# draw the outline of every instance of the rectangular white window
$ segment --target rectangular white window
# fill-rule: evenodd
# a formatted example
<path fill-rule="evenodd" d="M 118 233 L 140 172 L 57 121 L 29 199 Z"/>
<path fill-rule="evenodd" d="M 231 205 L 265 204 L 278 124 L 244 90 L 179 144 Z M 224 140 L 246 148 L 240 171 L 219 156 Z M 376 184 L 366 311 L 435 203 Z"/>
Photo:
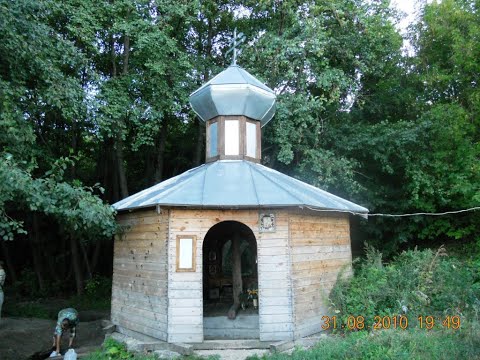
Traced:
<path fill-rule="evenodd" d="M 177 263 L 177 271 L 195 271 L 196 242 L 196 236 L 177 236 L 177 247 L 176 251 L 177 255 L 176 257 Z"/>
<path fill-rule="evenodd" d="M 212 157 L 218 155 L 218 151 L 217 140 L 218 139 L 217 134 L 217 122 L 210 124 L 209 129 L 209 157 Z"/>
<path fill-rule="evenodd" d="M 240 138 L 239 129 L 239 120 L 225 120 L 225 155 L 239 155 L 239 142 Z"/>
<path fill-rule="evenodd" d="M 256 130 L 257 126 L 253 123 L 247 122 L 246 125 L 246 154 L 247 156 L 255 158 L 256 157 L 257 141 Z"/>

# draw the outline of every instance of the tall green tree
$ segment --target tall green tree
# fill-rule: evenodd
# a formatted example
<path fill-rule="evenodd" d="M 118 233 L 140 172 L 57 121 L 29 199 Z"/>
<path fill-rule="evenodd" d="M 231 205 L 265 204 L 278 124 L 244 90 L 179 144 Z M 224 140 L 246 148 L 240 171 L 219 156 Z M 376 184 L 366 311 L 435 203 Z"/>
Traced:
<path fill-rule="evenodd" d="M 471 70 L 478 67 L 478 58 L 472 55 L 478 50 L 474 40 L 478 23 L 478 15 L 474 2 L 446 1 L 425 5 L 418 23 L 411 27 L 410 41 L 415 50 L 412 56 L 393 57 L 382 76 L 368 76 L 363 83 L 351 111 L 341 116 L 344 123 L 332 129 L 332 136 L 340 152 L 356 161 L 359 182 L 364 189 L 362 193 L 363 201 L 373 212 L 390 213 L 442 212 L 478 206 L 480 189 L 478 130 L 478 109 L 474 100 L 478 91 L 475 82 L 476 74 Z M 365 236 L 387 251 L 392 252 L 398 250 L 399 246 L 447 241 L 451 239 L 475 240 L 479 230 L 478 216 L 472 213 L 438 217 L 388 218 L 374 218 L 369 220 Z"/>
<path fill-rule="evenodd" d="M 82 131 L 79 127 L 88 128 L 84 121 L 87 110 L 85 102 L 86 94 L 81 80 L 85 61 L 82 52 L 53 27 L 56 5 L 53 1 L 1 1 L 0 42 L 0 106 L 0 179 L 0 233 L 3 241 L 11 240 L 24 233 L 34 234 L 33 240 L 38 238 L 38 218 L 42 217 L 44 221 L 55 222 L 57 227 L 62 228 L 66 238 L 75 240 L 71 244 L 72 263 L 78 263 L 77 240 L 85 241 L 111 237 L 115 230 L 114 211 L 100 200 L 94 188 L 83 186 L 80 181 L 70 181 L 64 174 L 71 163 L 69 157 L 71 150 L 69 146 Z M 40 264 L 36 260 L 43 256 L 39 247 L 31 240 L 34 262 L 40 274 Z M 77 280 L 77 292 L 82 292 L 81 269 L 77 265 L 74 269 Z"/>
<path fill-rule="evenodd" d="M 411 56 L 401 54 L 402 39 L 394 25 L 397 16 L 386 1 L 347 0 L 287 1 L 261 0 L 187 1 L 141 0 L 101 1 L 83 0 L 0 0 L 0 177 L 0 233 L 2 237 L 29 240 L 31 257 L 44 283 L 55 276 L 55 263 L 45 256 L 46 249 L 75 264 L 76 287 L 81 291 L 83 278 L 91 275 L 101 251 L 111 251 L 100 242 L 92 243 L 86 240 L 105 238 L 114 231 L 113 211 L 99 199 L 111 203 L 203 162 L 205 127 L 188 106 L 188 95 L 232 62 L 226 55 L 235 28 L 247 35 L 237 62 L 276 91 L 278 98 L 276 118 L 263 129 L 263 163 L 364 205 L 372 211 L 393 213 L 450 210 L 478 205 L 479 195 L 479 96 L 478 0 L 450 0 L 425 5 L 417 25 L 411 28 L 410 41 L 415 50 Z M 403 243 L 460 238 L 471 240 L 479 230 L 478 219 L 466 213 L 456 217 L 400 219 L 374 218 L 361 226 L 363 237 L 395 252 Z M 64 261 L 61 266 L 66 271 L 69 265 Z"/>
<path fill-rule="evenodd" d="M 330 129 L 337 127 L 338 115 L 349 110 L 362 88 L 363 79 L 373 75 L 380 75 L 388 64 L 388 58 L 397 56 L 402 41 L 389 18 L 394 15 L 386 2 L 368 2 L 349 0 L 335 1 L 298 2 L 292 1 L 265 1 L 251 6 L 251 17 L 254 32 L 250 31 L 252 46 L 246 50 L 240 60 L 245 62 L 245 66 L 267 82 L 278 93 L 278 109 L 273 123 L 265 128 L 264 141 L 266 150 L 264 154 L 267 163 L 310 182 L 344 195 L 357 193 L 360 189 L 355 177 L 355 159 L 348 158 L 337 152 L 327 135 Z"/>

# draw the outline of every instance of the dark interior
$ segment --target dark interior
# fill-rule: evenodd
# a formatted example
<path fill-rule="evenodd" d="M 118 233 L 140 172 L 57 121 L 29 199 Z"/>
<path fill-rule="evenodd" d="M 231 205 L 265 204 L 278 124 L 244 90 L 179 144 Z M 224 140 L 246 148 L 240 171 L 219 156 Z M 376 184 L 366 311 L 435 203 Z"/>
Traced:
<path fill-rule="evenodd" d="M 232 260 L 231 247 L 232 239 L 237 233 L 241 240 L 240 244 L 243 293 L 244 306 L 241 311 L 248 313 L 258 313 L 258 309 L 254 309 L 251 297 L 249 299 L 247 290 L 258 289 L 257 256 L 257 248 L 255 236 L 251 230 L 245 225 L 239 222 L 231 221 L 224 221 L 214 226 L 208 231 L 203 244 L 203 284 L 204 316 L 211 316 L 226 315 L 229 308 L 233 303 L 232 280 Z"/>

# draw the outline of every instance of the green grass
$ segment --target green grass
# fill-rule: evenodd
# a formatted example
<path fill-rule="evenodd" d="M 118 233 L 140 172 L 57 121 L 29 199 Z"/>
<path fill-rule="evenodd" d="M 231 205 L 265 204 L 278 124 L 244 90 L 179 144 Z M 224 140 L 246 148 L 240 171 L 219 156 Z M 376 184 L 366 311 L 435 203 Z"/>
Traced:
<path fill-rule="evenodd" d="M 455 330 L 449 329 L 432 331 L 420 329 L 399 330 L 381 330 L 369 333 L 365 331 L 349 333 L 342 335 L 331 335 L 321 341 L 315 346 L 309 350 L 297 349 L 290 354 L 284 353 L 248 357 L 249 360 L 276 360 L 343 359 L 379 359 L 412 360 L 473 359 L 480 359 L 480 329 L 478 324 L 466 324 L 461 330 Z M 148 360 L 158 359 L 154 355 L 134 354 L 127 351 L 125 345 L 108 338 L 102 349 L 87 356 L 84 360 L 108 360 L 125 359 Z M 198 356 L 180 357 L 189 360 L 206 359 Z M 209 357 L 209 359 L 218 359 L 218 357 Z"/>
<path fill-rule="evenodd" d="M 8 301 L 8 298 L 4 305 L 2 315 L 6 317 L 18 317 L 37 318 L 50 319 L 56 315 L 50 309 L 46 308 L 43 304 L 35 302 L 24 302 L 20 303 L 13 301 Z"/>
<path fill-rule="evenodd" d="M 297 360 L 304 359 L 387 359 L 404 360 L 417 359 L 421 360 L 436 359 L 480 359 L 480 332 L 471 330 L 462 331 L 448 330 L 431 331 L 418 329 L 414 330 L 387 330 L 370 333 L 366 332 L 359 332 L 347 334 L 343 336 L 331 336 L 319 342 L 314 348 L 307 350 L 296 349 L 292 354 L 274 354 L 261 357 L 255 356 L 248 359 L 280 360 L 287 359 Z"/>
<path fill-rule="evenodd" d="M 70 306 L 71 306 L 80 311 L 85 310 L 110 310 L 111 302 L 111 296 L 105 297 L 83 296 L 74 296 L 69 299 Z"/>
<path fill-rule="evenodd" d="M 26 269 L 21 274 L 20 278 L 16 283 L 5 288 L 5 299 L 3 311 L 4 316 L 17 317 L 29 317 L 51 319 L 56 318 L 59 310 L 68 307 L 72 307 L 80 311 L 105 311 L 110 309 L 111 301 L 111 279 L 106 277 L 96 276 L 86 281 L 84 294 L 80 296 L 70 296 L 60 297 L 54 292 L 59 286 L 52 283 L 48 285 L 44 291 L 40 291 L 37 283 L 37 279 L 32 270 Z"/>
<path fill-rule="evenodd" d="M 41 298 L 34 300 L 30 300 L 19 298 L 6 297 L 3 308 L 2 315 L 8 317 L 21 317 L 32 318 L 55 319 L 60 309 L 68 307 L 72 307 L 80 311 L 88 310 L 105 311 L 110 309 L 111 297 L 96 297 L 88 295 L 83 296 L 73 296 L 69 298 Z"/>

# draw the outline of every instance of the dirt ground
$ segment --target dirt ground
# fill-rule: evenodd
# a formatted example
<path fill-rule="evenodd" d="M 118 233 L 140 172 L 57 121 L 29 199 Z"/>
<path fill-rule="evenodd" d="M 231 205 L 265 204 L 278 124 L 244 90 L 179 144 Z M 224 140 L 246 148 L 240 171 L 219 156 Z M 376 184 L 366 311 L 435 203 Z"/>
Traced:
<path fill-rule="evenodd" d="M 50 348 L 52 344 L 52 336 L 56 321 L 34 318 L 24 318 L 2 317 L 0 320 L 0 360 L 26 360 L 33 354 L 40 351 L 44 351 Z M 102 330 L 102 319 L 109 319 L 109 313 L 93 312 L 84 313 L 80 312 L 80 323 L 77 328 L 77 334 L 74 345 L 75 350 L 79 353 L 87 353 L 96 349 L 100 348 L 104 338 L 104 334 Z M 199 350 L 195 353 L 202 356 L 219 355 L 220 360 L 242 360 L 249 356 L 256 354 L 261 356 L 269 350 L 257 349 L 250 350 Z M 304 342 L 297 344 L 303 347 L 309 347 L 321 339 L 319 338 L 314 338 L 310 339 L 304 339 Z M 65 351 L 68 345 L 68 336 L 64 336 L 62 343 L 62 352 Z"/>
<path fill-rule="evenodd" d="M 56 322 L 55 320 L 50 320 L 31 318 L 6 318 L 2 317 L 0 320 L 0 360 L 25 360 L 35 352 L 47 350 L 53 344 L 53 333 Z M 104 339 L 102 330 L 101 319 L 108 319 L 110 314 L 96 313 L 83 314 L 79 313 L 80 322 L 77 327 L 76 336 L 74 347 L 78 353 L 82 349 L 100 347 Z M 68 348 L 68 335 L 65 335 L 62 340 L 62 350 Z"/>

